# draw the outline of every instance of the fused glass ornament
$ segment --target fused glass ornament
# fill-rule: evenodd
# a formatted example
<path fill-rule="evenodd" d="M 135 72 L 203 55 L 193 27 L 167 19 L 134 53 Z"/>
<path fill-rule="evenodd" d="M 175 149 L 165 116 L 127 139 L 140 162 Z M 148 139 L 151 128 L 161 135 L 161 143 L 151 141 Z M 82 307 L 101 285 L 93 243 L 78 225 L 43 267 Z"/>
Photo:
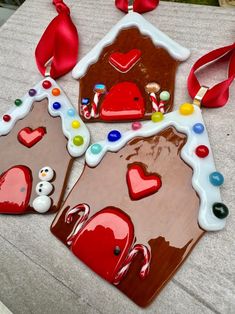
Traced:
<path fill-rule="evenodd" d="M 72 253 L 103 278 L 118 288 L 137 304 L 143 307 L 147 306 L 172 277 L 190 253 L 205 231 L 217 231 L 224 228 L 229 210 L 221 201 L 219 184 L 215 185 L 212 179 L 216 170 L 206 128 L 202 116 L 200 107 L 189 104 L 184 104 L 176 111 L 163 115 L 161 119 L 152 119 L 137 125 L 135 121 L 116 141 L 110 141 L 108 135 L 104 140 L 90 146 L 86 153 L 86 163 L 83 173 L 73 188 L 51 226 L 52 233 L 70 249 Z M 202 158 L 196 153 L 199 146 L 207 147 L 208 154 Z M 195 132 L 195 124 L 200 124 L 200 132 Z"/>
<path fill-rule="evenodd" d="M 66 183 L 66 179 L 71 168 L 74 157 L 78 157 L 85 153 L 90 141 L 90 137 L 89 132 L 85 125 L 78 115 L 63 91 L 53 79 L 48 77 L 40 82 L 23 97 L 17 101 L 11 109 L 2 117 L 0 117 L 0 149 L 1 153 L 0 178 L 0 213 L 7 214 L 21 214 L 36 211 L 40 213 L 44 213 L 48 211 L 55 211 L 60 207 Z M 79 143 L 73 139 L 79 138 Z M 7 115 L 10 119 L 3 119 Z M 73 115 L 69 114 L 73 111 Z"/>
<path fill-rule="evenodd" d="M 163 113 L 172 111 L 174 96 L 174 85 L 177 68 L 180 62 L 186 61 L 190 54 L 189 50 L 183 47 L 171 39 L 136 12 L 128 12 L 110 31 L 76 66 L 73 70 L 73 77 L 79 80 L 79 98 L 78 102 L 79 112 L 82 119 L 87 122 L 93 122 L 98 121 L 109 122 L 143 120 L 151 119 L 152 112 L 159 111 Z"/>

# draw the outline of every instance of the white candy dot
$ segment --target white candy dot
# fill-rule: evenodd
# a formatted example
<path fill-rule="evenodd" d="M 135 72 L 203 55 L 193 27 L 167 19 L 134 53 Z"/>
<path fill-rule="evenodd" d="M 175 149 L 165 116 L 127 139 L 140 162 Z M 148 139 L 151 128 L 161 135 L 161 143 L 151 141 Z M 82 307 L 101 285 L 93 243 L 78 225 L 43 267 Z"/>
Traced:
<path fill-rule="evenodd" d="M 53 188 L 53 185 L 50 183 L 46 181 L 42 181 L 37 184 L 35 189 L 37 194 L 40 195 L 48 195 L 52 192 Z"/>
<path fill-rule="evenodd" d="M 34 199 L 33 204 L 33 206 L 34 210 L 40 213 L 44 213 L 48 211 L 50 209 L 51 205 L 51 200 L 48 196 L 42 195 L 43 196 L 38 196 L 38 197 Z"/>
<path fill-rule="evenodd" d="M 54 175 L 54 170 L 50 167 L 46 166 L 42 168 L 41 168 L 39 172 L 39 179 L 43 181 L 51 181 L 53 179 Z"/>

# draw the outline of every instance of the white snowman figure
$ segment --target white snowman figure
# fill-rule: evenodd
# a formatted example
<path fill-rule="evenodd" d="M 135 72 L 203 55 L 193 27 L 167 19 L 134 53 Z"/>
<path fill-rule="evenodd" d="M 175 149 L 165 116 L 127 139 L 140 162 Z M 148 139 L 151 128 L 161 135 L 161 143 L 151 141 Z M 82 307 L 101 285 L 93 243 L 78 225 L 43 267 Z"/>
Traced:
<path fill-rule="evenodd" d="M 49 181 L 53 180 L 54 174 L 54 170 L 47 166 L 42 168 L 39 171 L 39 179 L 41 180 L 36 186 L 36 192 L 39 196 L 35 198 L 33 202 L 33 206 L 34 210 L 40 213 L 44 213 L 48 211 L 50 208 L 52 203 L 51 199 L 48 195 L 52 192 L 53 188 L 53 186 Z"/>

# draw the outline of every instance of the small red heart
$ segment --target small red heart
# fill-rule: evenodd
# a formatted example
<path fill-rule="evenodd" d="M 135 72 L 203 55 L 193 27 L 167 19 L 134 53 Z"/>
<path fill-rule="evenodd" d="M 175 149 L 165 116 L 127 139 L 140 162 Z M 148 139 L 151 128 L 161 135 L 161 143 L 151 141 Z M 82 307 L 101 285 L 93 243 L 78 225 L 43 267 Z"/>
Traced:
<path fill-rule="evenodd" d="M 26 128 L 21 129 L 18 134 L 18 139 L 20 143 L 29 148 L 30 148 L 40 141 L 46 133 L 46 132 L 45 128 L 41 127 L 38 128 L 34 130 L 28 127 L 24 127 Z"/>
<path fill-rule="evenodd" d="M 141 56 L 141 51 L 137 49 L 133 49 L 126 53 L 115 52 L 110 55 L 109 60 L 110 64 L 114 66 L 115 68 L 124 73 L 128 71 L 137 63 Z"/>
<path fill-rule="evenodd" d="M 132 164 L 128 169 L 126 178 L 130 196 L 131 196 L 131 199 L 136 200 L 146 197 L 156 192 L 161 188 L 162 184 L 161 178 L 155 174 L 147 175 L 145 173 L 143 169 L 140 165 L 136 164 Z"/>
<path fill-rule="evenodd" d="M 32 180 L 31 171 L 25 166 L 16 166 L 11 168 L 5 172 L 0 176 L 0 213 L 9 214 L 21 214 L 27 210 L 30 199 L 31 192 L 32 186 Z"/>
<path fill-rule="evenodd" d="M 145 111 L 144 100 L 141 94 L 137 85 L 131 82 L 122 82 L 113 86 L 105 97 L 101 106 L 100 115 L 102 120 L 110 121 L 119 120 L 126 120 L 139 119 L 143 117 Z"/>

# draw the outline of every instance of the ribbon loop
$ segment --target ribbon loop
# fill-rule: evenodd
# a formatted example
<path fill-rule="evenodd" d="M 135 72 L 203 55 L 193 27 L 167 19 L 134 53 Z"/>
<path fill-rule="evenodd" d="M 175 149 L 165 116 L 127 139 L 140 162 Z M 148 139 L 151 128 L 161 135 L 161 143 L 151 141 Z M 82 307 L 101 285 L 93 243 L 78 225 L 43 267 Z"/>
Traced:
<path fill-rule="evenodd" d="M 194 99 L 201 87 L 201 86 L 195 74 L 195 72 L 201 68 L 201 67 L 206 65 L 214 61 L 216 62 L 224 58 L 229 58 L 228 74 L 228 78 L 225 80 L 217 84 L 208 90 L 203 97 L 201 102 L 203 106 L 209 108 L 220 107 L 224 106 L 227 102 L 229 98 L 229 88 L 235 78 L 235 42 L 231 45 L 227 46 L 216 49 L 206 54 L 196 61 L 191 70 L 188 79 L 188 91 L 190 96 Z"/>
<path fill-rule="evenodd" d="M 47 67 L 50 60 L 50 76 L 55 79 L 69 72 L 76 64 L 78 56 L 78 52 L 79 40 L 77 31 L 75 25 L 74 25 L 70 16 L 70 11 L 66 4 L 61 0 L 54 0 L 53 3 L 55 6 L 58 14 L 51 22 L 46 29 L 41 38 L 36 48 L 35 52 L 35 56 L 38 68 L 42 75 L 46 75 L 48 69 Z"/>
<path fill-rule="evenodd" d="M 134 12 L 143 13 L 154 10 L 158 5 L 159 4 L 159 0 L 133 0 L 133 10 Z M 126 13 L 128 13 L 128 0 L 115 0 L 115 4 L 118 9 Z"/>

